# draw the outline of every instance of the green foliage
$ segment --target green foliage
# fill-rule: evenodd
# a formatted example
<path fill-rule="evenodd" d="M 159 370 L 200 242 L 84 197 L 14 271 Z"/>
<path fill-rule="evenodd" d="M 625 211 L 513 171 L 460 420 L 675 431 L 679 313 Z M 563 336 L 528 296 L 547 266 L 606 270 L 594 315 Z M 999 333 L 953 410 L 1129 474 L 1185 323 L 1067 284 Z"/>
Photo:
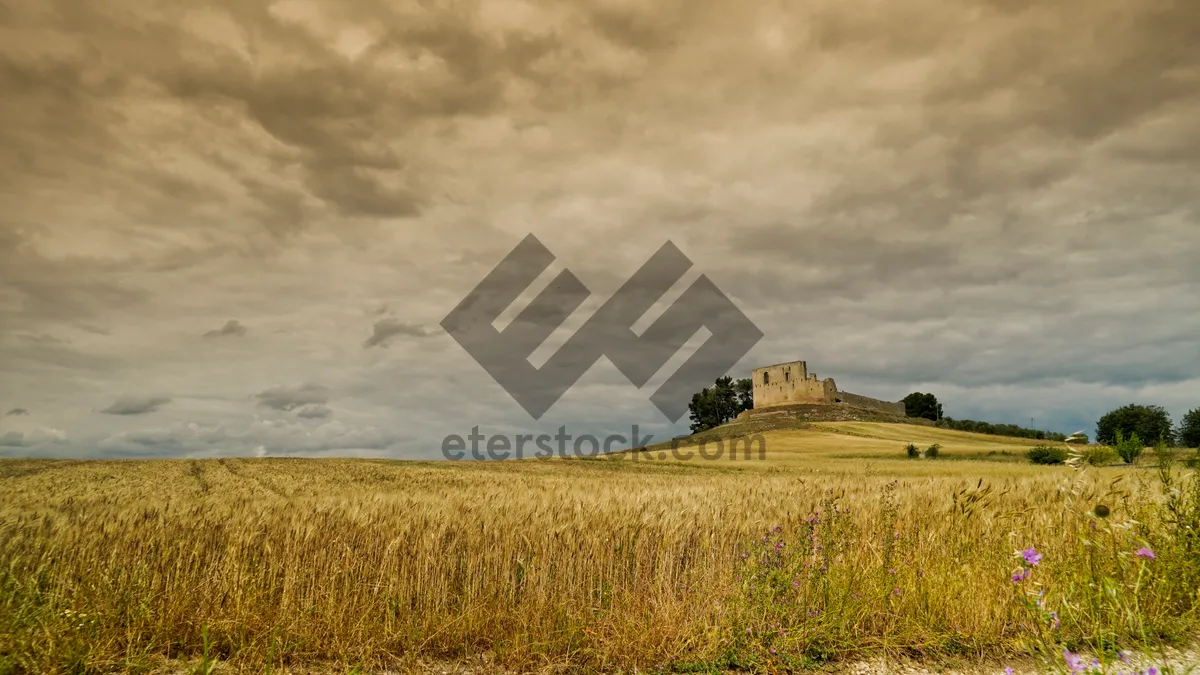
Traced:
<path fill-rule="evenodd" d="M 905 448 L 906 455 L 911 459 L 914 459 L 920 457 L 920 450 L 915 444 L 909 443 Z"/>
<path fill-rule="evenodd" d="M 925 457 L 931 459 L 935 459 L 939 456 L 940 450 L 940 445 L 935 443 L 927 448 L 925 453 Z"/>
<path fill-rule="evenodd" d="M 951 418 L 942 418 L 937 421 L 937 426 L 960 431 L 1043 440 L 1058 441 L 1065 441 L 1068 437 L 1061 433 L 1038 430 L 1028 429 L 1011 424 L 995 424 L 972 420 L 958 420 Z"/>
<path fill-rule="evenodd" d="M 740 378 L 734 382 L 734 388 L 739 403 L 742 410 L 748 410 L 753 408 L 753 383 L 751 378 Z"/>
<path fill-rule="evenodd" d="M 690 428 L 693 434 L 722 425 L 731 420 L 744 410 L 753 407 L 751 382 L 748 378 L 734 382 L 731 377 L 725 376 L 716 380 L 713 386 L 694 394 L 689 405 Z"/>
<path fill-rule="evenodd" d="M 1089 438 L 1087 434 L 1079 433 L 1063 439 L 1066 443 L 1078 445 L 1089 445 Z"/>
<path fill-rule="evenodd" d="M 1121 431 L 1117 430 L 1116 432 L 1114 449 L 1117 455 L 1127 464 L 1133 464 L 1139 456 L 1143 453 L 1144 447 L 1143 442 L 1136 433 L 1128 437 L 1124 437 Z"/>
<path fill-rule="evenodd" d="M 1072 450 L 1072 456 L 1076 458 L 1080 462 L 1085 463 L 1091 466 L 1106 466 L 1114 463 L 1120 458 L 1112 447 L 1101 445 L 1079 447 Z"/>
<path fill-rule="evenodd" d="M 1130 404 L 1106 413 L 1097 423 L 1096 442 L 1112 445 L 1119 444 L 1118 433 L 1128 437 L 1135 434 L 1144 441 L 1154 442 L 1160 439 L 1171 445 L 1174 436 L 1172 422 L 1166 410 L 1162 406 Z"/>
<path fill-rule="evenodd" d="M 914 392 L 905 397 L 903 401 L 907 417 L 923 418 L 935 421 L 942 418 L 942 406 L 938 401 L 935 395 L 928 393 Z"/>
<path fill-rule="evenodd" d="M 1030 461 L 1036 464 L 1062 464 L 1068 459 L 1068 452 L 1066 448 L 1043 445 L 1038 445 L 1028 450 L 1026 454 Z"/>
<path fill-rule="evenodd" d="M 1200 449 L 1200 408 L 1190 410 L 1185 414 L 1179 426 L 1178 435 L 1179 444 L 1184 447 Z"/>

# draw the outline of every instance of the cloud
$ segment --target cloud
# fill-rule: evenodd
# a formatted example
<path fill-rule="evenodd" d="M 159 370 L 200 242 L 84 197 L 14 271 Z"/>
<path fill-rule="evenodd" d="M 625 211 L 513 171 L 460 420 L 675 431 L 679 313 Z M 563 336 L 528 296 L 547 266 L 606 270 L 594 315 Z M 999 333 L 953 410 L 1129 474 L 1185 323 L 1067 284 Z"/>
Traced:
<path fill-rule="evenodd" d="M 99 411 L 104 414 L 125 416 L 145 414 L 157 411 L 161 407 L 173 401 L 170 397 L 162 396 L 125 396 L 118 399 L 108 407 Z"/>
<path fill-rule="evenodd" d="M 268 389 L 255 395 L 261 406 L 283 411 L 291 411 L 304 406 L 324 404 L 328 402 L 330 393 L 327 387 L 309 383 L 291 387 L 279 386 Z"/>
<path fill-rule="evenodd" d="M 108 456 L 137 456 L 222 455 L 233 454 L 262 456 L 268 453 L 275 455 L 308 455 L 344 451 L 384 451 L 397 440 L 395 435 L 376 427 L 349 427 L 337 421 L 326 422 L 312 429 L 301 423 L 284 420 L 258 420 L 246 426 L 223 424 L 207 426 L 196 423 L 179 423 L 168 426 L 123 432 L 110 436 L 99 443 L 100 450 Z"/>
<path fill-rule="evenodd" d="M 321 419 L 326 418 L 332 415 L 332 410 L 326 406 L 322 405 L 307 405 L 298 409 L 296 412 L 297 417 L 308 419 Z"/>
<path fill-rule="evenodd" d="M 23 408 L 15 408 L 6 412 L 6 416 L 21 416 L 28 415 L 29 411 Z"/>
<path fill-rule="evenodd" d="M 225 323 L 223 327 L 219 329 L 210 330 L 203 334 L 203 337 L 210 338 L 230 336 L 235 336 L 239 337 L 244 336 L 247 332 L 247 328 L 241 324 L 236 320 L 230 320 Z"/>
<path fill-rule="evenodd" d="M 369 348 L 377 346 L 386 347 L 389 341 L 396 336 L 427 337 L 431 335 L 431 331 L 420 325 L 400 321 L 393 318 L 387 318 L 374 323 L 373 333 L 363 344 L 364 348 Z"/>
<path fill-rule="evenodd" d="M 68 440 L 67 434 L 63 431 L 51 428 L 39 428 L 29 432 L 11 431 L 0 434 L 0 447 L 15 448 L 34 448 L 45 445 L 58 445 L 65 444 Z"/>
<path fill-rule="evenodd" d="M 1200 140 L 1200 4 L 1180 0 L 966 1 L 947 7 L 930 0 L 778 3 L 747 12 L 736 3 L 517 0 L 494 3 L 273 2 L 81 3 L 68 16 L 34 0 L 9 0 L 0 32 L 0 271 L 0 383 L 70 433 L 71 443 L 53 448 L 86 456 L 127 427 L 129 419 L 87 412 L 114 392 L 189 392 L 189 405 L 160 408 L 161 428 L 186 421 L 238 435 L 254 412 L 243 395 L 256 391 L 259 408 L 294 412 L 308 428 L 327 420 L 325 387 L 273 387 L 278 382 L 322 382 L 340 395 L 336 418 L 384 428 L 403 409 L 411 438 L 389 448 L 437 447 L 439 436 L 416 421 L 462 413 L 519 426 L 528 418 L 436 324 L 530 231 L 555 254 L 549 276 L 567 268 L 595 295 L 563 322 L 545 306 L 529 306 L 516 325 L 553 347 L 669 239 L 765 332 L 763 339 L 735 370 L 798 358 L 850 391 L 893 399 L 920 388 L 971 416 L 1037 419 L 1071 432 L 1139 390 L 1183 410 L 1200 401 L 1200 296 L 1200 209 L 1195 198 Z M 601 362 L 592 375 L 608 384 L 599 407 L 577 387 L 549 415 L 608 423 L 646 409 L 644 395 Z M 195 338 L 249 335 L 233 316 L 253 317 L 258 340 L 240 340 L 237 349 L 196 349 Z"/>

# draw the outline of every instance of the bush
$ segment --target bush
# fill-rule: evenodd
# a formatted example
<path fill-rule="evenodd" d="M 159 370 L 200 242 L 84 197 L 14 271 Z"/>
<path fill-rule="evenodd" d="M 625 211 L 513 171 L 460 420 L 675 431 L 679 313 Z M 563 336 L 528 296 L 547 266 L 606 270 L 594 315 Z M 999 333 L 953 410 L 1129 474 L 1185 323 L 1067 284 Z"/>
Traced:
<path fill-rule="evenodd" d="M 1143 441 L 1134 433 L 1125 439 L 1121 431 L 1117 430 L 1115 434 L 1116 441 L 1114 449 L 1117 455 L 1127 464 L 1133 464 L 1142 453 L 1144 449 Z"/>
<path fill-rule="evenodd" d="M 1063 464 L 1066 460 L 1069 454 L 1065 448 L 1043 445 L 1039 445 L 1027 450 L 1027 456 L 1030 461 L 1036 464 Z"/>
<path fill-rule="evenodd" d="M 1085 434 L 1077 434 L 1069 437 L 1065 439 L 1066 443 L 1070 444 L 1089 445 L 1089 437 Z"/>
<path fill-rule="evenodd" d="M 940 445 L 935 443 L 927 448 L 925 453 L 925 457 L 931 459 L 936 459 L 939 455 L 940 449 Z"/>
<path fill-rule="evenodd" d="M 1076 448 L 1072 452 L 1072 457 L 1091 466 L 1106 466 L 1114 463 L 1120 458 L 1114 450 L 1107 446 L 1097 445 Z"/>
<path fill-rule="evenodd" d="M 915 444 L 910 443 L 906 446 L 905 450 L 907 455 L 910 459 L 914 459 L 920 457 L 920 451 Z"/>

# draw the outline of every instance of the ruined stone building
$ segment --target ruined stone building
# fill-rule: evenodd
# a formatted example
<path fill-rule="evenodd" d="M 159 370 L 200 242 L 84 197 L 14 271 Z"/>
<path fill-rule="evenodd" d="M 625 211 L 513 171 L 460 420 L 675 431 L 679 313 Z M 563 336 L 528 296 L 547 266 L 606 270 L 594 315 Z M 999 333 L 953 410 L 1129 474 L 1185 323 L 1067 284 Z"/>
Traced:
<path fill-rule="evenodd" d="M 806 361 L 795 361 L 753 369 L 752 376 L 754 409 L 797 404 L 844 405 L 875 410 L 902 417 L 906 414 L 903 402 L 889 402 L 838 390 L 833 378 L 819 380 L 815 374 L 807 372 Z"/>

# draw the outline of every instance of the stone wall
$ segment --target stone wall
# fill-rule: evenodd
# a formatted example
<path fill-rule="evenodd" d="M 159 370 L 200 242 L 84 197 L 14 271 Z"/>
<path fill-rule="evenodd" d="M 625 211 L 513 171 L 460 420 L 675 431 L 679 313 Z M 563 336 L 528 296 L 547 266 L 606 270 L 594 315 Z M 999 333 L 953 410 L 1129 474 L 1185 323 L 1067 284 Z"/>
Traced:
<path fill-rule="evenodd" d="M 876 410 L 902 417 L 906 415 L 905 407 L 903 402 L 892 402 L 884 401 L 847 392 L 838 392 L 836 396 L 839 401 L 845 404 L 861 408 Z"/>
<path fill-rule="evenodd" d="M 806 362 L 796 361 L 753 369 L 752 374 L 752 390 L 755 410 L 774 406 L 804 404 L 833 405 L 840 402 L 848 405 L 882 412 L 903 417 L 905 412 L 903 403 L 889 402 L 845 392 L 839 392 L 833 379 L 819 380 L 816 375 L 808 372 Z"/>

